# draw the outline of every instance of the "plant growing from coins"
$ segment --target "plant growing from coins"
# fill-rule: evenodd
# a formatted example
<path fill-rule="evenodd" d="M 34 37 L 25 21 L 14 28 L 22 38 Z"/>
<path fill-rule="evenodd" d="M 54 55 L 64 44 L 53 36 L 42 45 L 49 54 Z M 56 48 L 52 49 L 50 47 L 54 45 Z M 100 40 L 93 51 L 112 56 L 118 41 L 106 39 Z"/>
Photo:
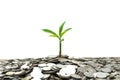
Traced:
<path fill-rule="evenodd" d="M 49 33 L 50 35 L 50 37 L 54 37 L 58 39 L 59 41 L 59 57 L 63 56 L 62 55 L 62 41 L 64 41 L 64 38 L 63 37 L 65 33 L 72 29 L 73 28 L 68 28 L 64 30 L 63 29 L 66 22 L 65 21 L 60 25 L 59 30 L 59 32 L 57 33 L 49 29 L 42 29 L 43 31 Z"/>

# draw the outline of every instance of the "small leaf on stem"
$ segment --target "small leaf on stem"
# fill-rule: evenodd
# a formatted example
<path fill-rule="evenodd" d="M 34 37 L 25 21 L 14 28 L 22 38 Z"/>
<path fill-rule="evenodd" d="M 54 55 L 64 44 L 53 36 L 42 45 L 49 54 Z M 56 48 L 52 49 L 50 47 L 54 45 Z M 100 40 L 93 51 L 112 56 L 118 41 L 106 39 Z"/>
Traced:
<path fill-rule="evenodd" d="M 67 32 L 73 28 L 69 28 L 65 30 L 61 33 L 60 37 L 61 37 Z"/>
<path fill-rule="evenodd" d="M 65 21 L 60 25 L 59 30 L 59 34 L 60 36 L 63 29 L 65 22 Z"/>
<path fill-rule="evenodd" d="M 43 31 L 51 34 L 59 38 L 59 37 L 54 31 L 47 29 L 42 29 Z"/>

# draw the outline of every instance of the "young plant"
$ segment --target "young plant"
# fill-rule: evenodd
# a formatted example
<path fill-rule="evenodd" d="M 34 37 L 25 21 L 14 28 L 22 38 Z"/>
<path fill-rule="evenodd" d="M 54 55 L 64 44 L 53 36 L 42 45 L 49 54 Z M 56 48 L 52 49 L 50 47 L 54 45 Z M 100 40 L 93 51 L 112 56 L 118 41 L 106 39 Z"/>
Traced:
<path fill-rule="evenodd" d="M 62 41 L 64 41 L 63 35 L 67 32 L 73 28 L 68 28 L 63 31 L 63 28 L 65 24 L 65 22 L 64 22 L 60 25 L 58 34 L 55 32 L 49 29 L 42 29 L 43 31 L 49 33 L 50 35 L 50 37 L 56 37 L 59 41 L 59 57 L 63 56 L 62 55 L 61 52 L 62 54 Z"/>

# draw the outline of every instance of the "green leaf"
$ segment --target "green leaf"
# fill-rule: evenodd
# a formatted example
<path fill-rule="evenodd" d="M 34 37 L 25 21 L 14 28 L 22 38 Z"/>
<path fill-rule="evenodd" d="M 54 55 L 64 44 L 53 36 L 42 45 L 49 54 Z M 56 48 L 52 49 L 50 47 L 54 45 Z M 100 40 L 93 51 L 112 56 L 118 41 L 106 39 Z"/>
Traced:
<path fill-rule="evenodd" d="M 59 38 L 59 37 L 54 31 L 47 29 L 42 29 L 43 31 L 51 34 Z"/>
<path fill-rule="evenodd" d="M 61 37 L 67 32 L 73 28 L 69 28 L 65 30 L 61 33 L 60 37 Z"/>
<path fill-rule="evenodd" d="M 57 38 L 59 37 L 55 35 L 51 35 L 48 37 L 57 37 Z"/>
<path fill-rule="evenodd" d="M 60 36 L 63 29 L 65 22 L 65 21 L 60 25 L 59 30 L 59 34 Z"/>

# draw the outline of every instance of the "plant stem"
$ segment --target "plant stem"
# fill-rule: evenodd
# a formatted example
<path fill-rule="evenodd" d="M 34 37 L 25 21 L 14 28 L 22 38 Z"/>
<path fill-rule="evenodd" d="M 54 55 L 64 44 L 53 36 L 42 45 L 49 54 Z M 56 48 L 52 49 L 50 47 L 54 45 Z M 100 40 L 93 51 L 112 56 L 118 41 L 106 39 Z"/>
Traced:
<path fill-rule="evenodd" d="M 59 57 L 61 57 L 62 49 L 62 43 L 60 38 L 59 43 Z"/>

